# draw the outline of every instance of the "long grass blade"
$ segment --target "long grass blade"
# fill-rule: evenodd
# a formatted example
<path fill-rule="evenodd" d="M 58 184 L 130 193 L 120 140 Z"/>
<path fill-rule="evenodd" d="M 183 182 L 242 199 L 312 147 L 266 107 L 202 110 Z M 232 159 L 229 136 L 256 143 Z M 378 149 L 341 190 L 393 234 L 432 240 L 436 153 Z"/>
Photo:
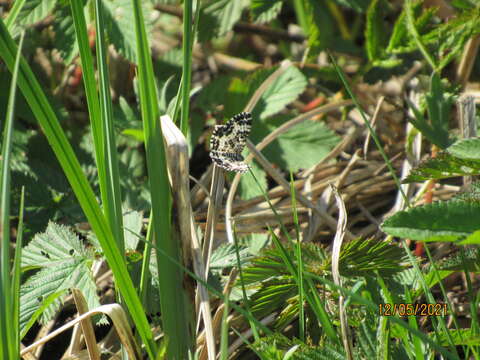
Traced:
<path fill-rule="evenodd" d="M 37 120 L 38 120 L 88 220 L 101 245 L 107 260 L 113 272 L 116 281 L 116 285 L 124 297 L 131 316 L 142 339 L 148 354 L 153 360 L 155 346 L 153 342 L 153 336 L 142 307 L 129 274 L 122 255 L 113 239 L 113 235 L 102 213 L 101 209 L 73 151 L 43 90 L 26 61 L 22 58 L 19 66 L 18 85 Z M 11 37 L 2 19 L 0 19 L 0 55 L 9 69 L 13 72 L 15 55 L 17 51 L 17 47 Z"/>
<path fill-rule="evenodd" d="M 170 187 L 167 174 L 166 154 L 162 132 L 159 119 L 157 97 L 150 51 L 147 38 L 140 0 L 133 0 L 138 66 L 138 79 L 141 110 L 144 128 L 146 154 L 150 185 L 155 242 L 158 246 L 157 251 L 158 278 L 160 289 L 160 298 L 163 329 L 168 339 L 167 357 L 174 359 L 186 359 L 193 346 L 193 341 L 191 337 L 190 320 L 189 315 L 193 313 L 187 310 L 186 297 L 183 290 L 179 291 L 179 284 L 183 284 L 183 273 L 178 268 L 168 261 L 164 260 L 166 254 L 176 260 L 180 258 L 180 245 L 171 229 L 171 202 Z M 164 251 L 159 253 L 158 248 Z"/>
<path fill-rule="evenodd" d="M 1 238 L 0 245 L 0 262 L 1 280 L 0 289 L 2 294 L 0 302 L 0 334 L 1 346 L 0 353 L 3 354 L 3 358 L 14 359 L 18 357 L 19 348 L 18 335 L 18 293 L 14 293 L 16 283 L 19 277 L 18 270 L 18 264 L 15 272 L 14 279 L 10 279 L 11 274 L 10 263 L 10 195 L 11 171 L 10 167 L 15 108 L 17 83 L 21 53 L 24 37 L 24 33 L 22 33 L 16 55 L 13 70 L 8 103 L 6 117 L 2 148 L 2 155 L 0 187 L 1 194 L 0 205 L 0 225 L 1 229 L 0 234 Z"/>
<path fill-rule="evenodd" d="M 104 140 L 104 158 L 97 158 L 97 162 L 106 162 L 102 167 L 106 172 L 99 173 L 99 178 L 104 177 L 103 183 L 106 185 L 101 194 L 103 208 L 106 216 L 121 252 L 124 253 L 123 225 L 120 187 L 119 180 L 120 176 L 119 173 L 115 134 L 113 124 L 113 115 L 112 102 L 110 94 L 109 79 L 107 63 L 107 47 L 104 30 L 106 25 L 103 19 L 103 6 L 101 0 L 95 0 L 96 24 L 96 49 L 100 96 L 101 123 L 103 127 L 101 134 Z"/>

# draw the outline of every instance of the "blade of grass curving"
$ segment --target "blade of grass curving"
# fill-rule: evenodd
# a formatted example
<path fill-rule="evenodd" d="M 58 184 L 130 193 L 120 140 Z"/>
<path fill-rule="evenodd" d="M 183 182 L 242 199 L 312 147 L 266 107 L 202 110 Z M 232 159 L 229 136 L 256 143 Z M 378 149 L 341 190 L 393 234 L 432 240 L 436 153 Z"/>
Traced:
<path fill-rule="evenodd" d="M 13 291 L 19 280 L 18 263 L 15 269 L 14 278 L 10 279 L 11 274 L 10 263 L 10 218 L 11 170 L 10 166 L 13 136 L 16 96 L 18 74 L 24 37 L 24 32 L 22 32 L 15 60 L 10 87 L 2 146 L 2 161 L 0 169 L 0 189 L 1 193 L 0 206 L 0 269 L 1 273 L 0 278 L 0 288 L 2 296 L 0 302 L 0 354 L 7 359 L 14 359 L 18 358 L 19 351 L 18 332 L 18 322 L 19 324 L 18 311 L 19 293 L 14 293 Z"/>
<path fill-rule="evenodd" d="M 13 2 L 13 6 L 10 10 L 5 22 L 6 25 L 8 30 L 11 31 L 14 23 L 18 16 L 26 1 L 27 0 L 17 0 Z"/>
<path fill-rule="evenodd" d="M 96 30 L 96 49 L 98 72 L 99 85 L 101 118 L 102 130 L 100 134 L 104 140 L 103 155 L 103 159 L 97 158 L 97 162 L 104 162 L 102 168 L 106 171 L 98 173 L 99 178 L 104 178 L 103 182 L 106 186 L 101 193 L 103 209 L 106 217 L 109 223 L 120 251 L 124 253 L 123 221 L 122 212 L 122 200 L 119 179 L 120 178 L 114 128 L 113 125 L 113 115 L 112 102 L 110 93 L 108 69 L 107 64 L 107 48 L 105 38 L 105 32 L 106 25 L 103 19 L 103 6 L 102 0 L 95 0 Z"/>
<path fill-rule="evenodd" d="M 141 2 L 137 0 L 132 0 L 133 5 L 137 51 L 139 89 L 141 110 L 144 125 L 145 141 L 151 196 L 155 242 L 157 246 L 157 260 L 163 329 L 168 339 L 167 358 L 186 359 L 192 346 L 189 314 L 183 291 L 178 291 L 179 284 L 183 284 L 183 273 L 169 261 L 164 261 L 165 254 L 176 260 L 180 258 L 180 245 L 171 234 L 171 199 L 169 183 L 167 174 L 166 153 L 158 113 L 157 97 L 152 62 L 142 13 Z"/>
<path fill-rule="evenodd" d="M 329 51 L 329 56 L 335 69 L 350 97 L 354 103 L 356 107 L 360 113 L 381 155 L 395 182 L 395 183 L 408 207 L 410 207 L 409 201 L 401 186 L 400 181 L 396 174 L 391 162 L 387 156 L 376 133 L 362 108 L 350 87 L 345 77 L 343 72 L 336 62 L 331 53 Z"/>
<path fill-rule="evenodd" d="M 22 186 L 20 201 L 19 218 L 17 230 L 16 242 L 14 259 L 13 268 L 13 273 L 12 292 L 14 301 L 13 306 L 13 331 L 17 338 L 15 344 L 20 344 L 19 320 L 20 310 L 20 293 L 21 271 L 21 257 L 22 253 L 23 233 L 23 228 L 24 206 L 25 188 Z"/>
<path fill-rule="evenodd" d="M 293 175 L 292 171 L 290 171 L 290 193 L 292 205 L 293 218 L 295 226 L 296 240 L 296 259 L 298 267 L 298 283 L 299 287 L 298 291 L 299 295 L 299 337 L 302 342 L 305 342 L 305 325 L 304 300 L 305 295 L 304 292 L 304 287 L 303 272 L 304 270 L 302 256 L 302 251 L 300 237 L 300 230 L 296 200 Z"/>
<path fill-rule="evenodd" d="M 101 245 L 109 265 L 112 270 L 116 280 L 116 285 L 123 295 L 131 316 L 143 341 L 150 358 L 154 359 L 155 347 L 152 333 L 131 279 L 129 275 L 122 255 L 113 239 L 113 235 L 97 202 L 95 196 L 65 135 L 52 108 L 35 76 L 26 61 L 21 58 L 18 79 L 18 85 L 31 109 L 42 128 L 46 137 L 60 164 L 88 220 Z M 14 60 L 17 48 L 9 33 L 2 19 L 0 17 L 0 56 L 4 61 L 7 67 L 12 71 L 14 66 Z"/>
<path fill-rule="evenodd" d="M 338 190 L 333 184 L 329 184 L 331 191 L 335 198 L 338 210 L 338 219 L 337 230 L 333 241 L 332 254 L 332 276 L 334 281 L 337 285 L 342 286 L 342 280 L 340 275 L 339 264 L 340 260 L 341 246 L 343 242 L 347 225 L 347 213 L 344 202 L 340 195 Z M 341 328 L 341 335 L 347 359 L 353 360 L 353 346 L 352 339 L 350 335 L 350 330 L 348 326 L 348 320 L 346 312 L 345 299 L 341 293 L 338 299 L 339 316 Z M 356 154 L 355 152 L 354 159 L 355 159 Z"/>

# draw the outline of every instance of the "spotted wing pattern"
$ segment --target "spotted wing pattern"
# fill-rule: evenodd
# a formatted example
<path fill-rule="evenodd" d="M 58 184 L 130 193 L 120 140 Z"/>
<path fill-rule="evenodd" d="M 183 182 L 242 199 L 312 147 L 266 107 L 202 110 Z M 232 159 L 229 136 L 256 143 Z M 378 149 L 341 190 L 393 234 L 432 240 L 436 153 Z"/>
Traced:
<path fill-rule="evenodd" d="M 247 112 L 242 112 L 232 117 L 225 125 L 216 125 L 210 140 L 210 156 L 217 165 L 228 171 L 245 172 L 248 170 L 248 166 L 244 163 L 244 159 L 241 153 L 246 144 L 246 140 L 250 132 L 252 119 L 251 113 Z"/>

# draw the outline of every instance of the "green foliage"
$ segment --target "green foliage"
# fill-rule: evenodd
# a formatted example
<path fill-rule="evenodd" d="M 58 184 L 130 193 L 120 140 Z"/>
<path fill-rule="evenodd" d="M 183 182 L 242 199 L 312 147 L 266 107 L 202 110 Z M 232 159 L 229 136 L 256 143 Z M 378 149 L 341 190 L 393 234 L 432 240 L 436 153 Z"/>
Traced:
<path fill-rule="evenodd" d="M 445 152 L 437 154 L 436 158 L 431 158 L 423 162 L 411 171 L 407 178 L 402 182 L 407 183 L 418 182 L 433 179 L 437 179 L 435 180 L 463 176 L 472 176 L 480 173 L 480 164 L 478 161 L 466 160 L 455 157 Z"/>
<path fill-rule="evenodd" d="M 136 46 L 133 5 L 131 0 L 117 0 L 115 1 L 103 1 L 105 18 L 110 41 L 121 54 L 127 59 L 133 63 L 136 63 Z M 144 13 L 149 14 L 152 10 L 150 2 L 143 1 L 142 4 Z M 151 25 L 148 21 L 144 24 L 147 28 L 148 33 L 150 33 Z"/>
<path fill-rule="evenodd" d="M 55 44 L 66 65 L 70 64 L 74 58 L 78 53 L 78 45 L 76 40 L 74 22 L 70 10 L 68 6 L 62 6 L 56 10 L 54 15 L 53 30 L 55 34 Z"/>
<path fill-rule="evenodd" d="M 232 29 L 234 25 L 240 18 L 244 9 L 248 6 L 248 2 L 244 0 L 231 1 L 229 0 L 210 0 L 204 5 L 202 2 L 202 8 L 200 14 L 200 21 L 198 29 L 199 42 L 204 42 L 213 38 L 222 36 Z"/>
<path fill-rule="evenodd" d="M 469 139 L 463 139 L 459 140 L 447 148 L 445 152 L 438 153 L 436 157 L 428 159 L 412 170 L 408 177 L 403 181 L 406 183 L 431 179 L 441 179 L 462 176 L 471 176 L 480 174 L 480 139 L 474 138 Z"/>
<path fill-rule="evenodd" d="M 471 234 L 480 228 L 478 221 L 480 214 L 480 202 L 476 201 L 467 201 L 456 199 L 454 200 L 436 202 L 398 212 L 386 220 L 382 225 L 382 230 L 391 235 L 422 241 L 454 241 L 467 236 Z"/>
<path fill-rule="evenodd" d="M 56 4 L 58 0 L 27 0 L 24 5 L 18 16 L 17 21 L 22 25 L 31 25 L 40 21 L 44 19 L 52 11 Z"/>
<path fill-rule="evenodd" d="M 266 23 L 272 20 L 277 17 L 281 10 L 283 5 L 284 0 L 252 0 L 251 3 L 250 8 L 253 18 L 256 23 Z"/>
<path fill-rule="evenodd" d="M 372 3 L 367 14 L 366 48 L 369 59 L 375 60 L 372 64 L 373 68 L 368 69 L 367 80 L 372 83 L 380 79 L 385 79 L 392 75 L 404 72 L 420 54 L 427 58 L 436 71 L 440 71 L 460 54 L 469 38 L 480 31 L 477 25 L 480 14 L 480 9 L 474 3 L 459 9 L 459 13 L 455 17 L 444 22 L 439 22 L 436 16 L 437 8 L 422 6 L 423 1 L 417 1 L 412 4 L 404 7 L 402 13 L 398 16 L 391 33 L 385 51 L 380 47 L 383 42 L 383 34 L 388 34 L 389 28 L 384 26 L 384 30 L 379 33 L 367 30 L 377 28 L 381 25 L 381 19 L 377 14 L 379 10 L 373 7 L 376 2 Z M 391 11 L 392 7 L 385 6 L 380 9 Z M 381 42 L 377 37 L 382 37 Z"/>
<path fill-rule="evenodd" d="M 44 233 L 37 234 L 29 244 L 23 249 L 21 265 L 23 269 L 40 269 L 37 273 L 29 278 L 22 286 L 20 296 L 21 301 L 20 314 L 20 327 L 23 334 L 24 328 L 32 315 L 50 295 L 64 291 L 74 287 L 80 289 L 85 297 L 90 309 L 99 305 L 96 287 L 91 268 L 94 257 L 92 250 L 86 247 L 76 234 L 66 227 L 50 222 Z M 45 310 L 42 318 L 43 322 L 50 320 L 58 309 L 61 303 L 56 301 Z"/>
<path fill-rule="evenodd" d="M 416 128 L 421 131 L 426 138 L 441 149 L 445 149 L 450 144 L 448 128 L 450 113 L 454 98 L 452 94 L 447 92 L 445 87 L 442 83 L 440 77 L 436 72 L 432 76 L 430 84 L 430 92 L 425 95 L 425 105 L 428 116 L 428 122 L 423 113 L 423 111 L 419 110 L 411 103 L 410 107 L 414 113 L 414 117 L 409 119 Z"/>
<path fill-rule="evenodd" d="M 335 133 L 322 123 L 307 120 L 293 127 L 280 135 L 277 139 L 267 146 L 263 152 L 266 157 L 272 162 L 279 165 L 283 170 L 290 170 L 294 172 L 300 169 L 307 169 L 314 165 L 324 158 L 338 142 L 339 140 Z M 259 141 L 264 137 L 277 128 L 279 121 L 269 120 L 271 121 L 262 122 L 251 136 L 254 141 Z"/>
<path fill-rule="evenodd" d="M 306 17 L 308 29 L 307 33 L 308 39 L 308 44 L 315 53 L 322 49 L 329 47 L 335 38 L 334 33 L 335 25 L 334 27 L 334 22 L 328 10 L 326 2 L 318 2 L 314 0 L 307 0 L 304 2 L 305 6 Z"/>
<path fill-rule="evenodd" d="M 243 269 L 243 280 L 248 289 L 255 290 L 251 297 L 251 309 L 253 313 L 260 317 L 270 313 L 275 309 L 280 313 L 276 321 L 276 327 L 283 328 L 294 320 L 298 315 L 298 287 L 284 262 L 279 250 L 275 249 L 265 250 L 262 255 L 252 260 L 250 265 Z M 386 277 L 391 277 L 399 272 L 402 268 L 399 264 L 404 260 L 403 251 L 396 246 L 370 239 L 357 239 L 345 245 L 341 252 L 339 268 L 342 275 L 347 279 L 352 279 L 362 277 L 374 277 L 377 271 Z M 320 276 L 331 276 L 331 256 L 320 246 L 313 244 L 301 244 L 302 258 L 304 266 L 304 276 L 308 278 L 314 274 Z M 291 259 L 295 259 L 295 247 L 289 246 L 285 249 Z M 298 263 L 293 265 L 298 268 Z"/>
<path fill-rule="evenodd" d="M 475 164 L 479 164 L 480 158 L 480 138 L 471 138 L 469 139 L 463 139 L 459 140 L 450 146 L 447 150 L 449 154 L 460 159 L 465 160 L 475 160 Z"/>
<path fill-rule="evenodd" d="M 383 54 L 386 43 L 386 34 L 384 30 L 385 26 L 384 21 L 384 7 L 385 5 L 383 0 L 373 0 L 368 8 L 366 20 L 366 28 L 365 37 L 367 54 L 370 61 L 374 61 L 380 58 Z"/>

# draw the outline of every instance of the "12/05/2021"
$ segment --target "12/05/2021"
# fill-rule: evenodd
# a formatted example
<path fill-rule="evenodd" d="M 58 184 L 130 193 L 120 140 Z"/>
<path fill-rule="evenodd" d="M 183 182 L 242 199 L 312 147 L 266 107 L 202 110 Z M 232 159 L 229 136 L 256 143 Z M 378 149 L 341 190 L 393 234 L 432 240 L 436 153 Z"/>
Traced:
<path fill-rule="evenodd" d="M 426 303 L 420 304 L 407 303 L 391 304 L 387 303 L 383 304 L 382 303 L 378 305 L 379 307 L 379 315 L 384 316 L 396 316 L 394 315 L 403 316 L 444 316 L 448 314 L 447 309 L 447 304 L 439 304 L 441 303 L 433 304 Z"/>

